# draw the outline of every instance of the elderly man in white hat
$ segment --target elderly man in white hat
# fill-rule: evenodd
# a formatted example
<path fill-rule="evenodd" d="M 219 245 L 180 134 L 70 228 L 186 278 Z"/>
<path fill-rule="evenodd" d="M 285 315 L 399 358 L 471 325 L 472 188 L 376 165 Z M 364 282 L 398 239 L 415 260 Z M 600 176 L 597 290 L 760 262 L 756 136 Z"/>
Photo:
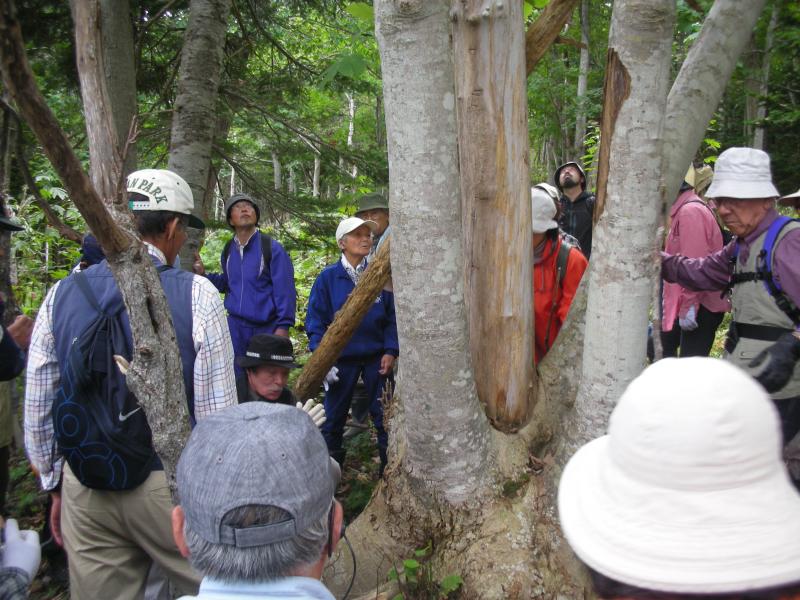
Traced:
<path fill-rule="evenodd" d="M 733 318 L 726 343 L 726 358 L 752 375 L 770 392 L 781 416 L 785 443 L 789 442 L 800 429 L 800 334 L 800 223 L 778 213 L 774 206 L 779 194 L 772 182 L 769 157 L 764 151 L 748 148 L 729 148 L 718 157 L 712 183 L 707 193 L 716 206 L 719 216 L 735 238 L 721 250 L 703 258 L 689 258 L 678 255 L 662 254 L 662 275 L 665 280 L 695 291 L 718 290 L 731 293 Z"/>
<path fill-rule="evenodd" d="M 668 358 L 653 364 L 628 386 L 612 414 L 608 434 L 581 447 L 565 467 L 559 484 L 558 507 L 561 526 L 570 546 L 589 569 L 597 595 L 606 600 L 686 600 L 690 598 L 724 600 L 800 600 L 800 496 L 794 488 L 781 459 L 778 416 L 765 391 L 743 372 L 725 361 L 704 357 Z"/>
<path fill-rule="evenodd" d="M 326 377 L 324 386 L 326 391 L 324 403 L 327 420 L 321 429 L 331 455 L 340 465 L 344 463 L 345 451 L 342 444 L 344 428 L 359 375 L 364 382 L 369 400 L 369 412 L 377 432 L 381 476 L 387 463 L 387 434 L 383 424 L 383 410 L 380 399 L 387 377 L 392 373 L 393 364 L 399 352 L 393 293 L 384 289 L 378 295 L 340 355 L 335 365 Z M 339 309 L 343 306 L 367 267 L 367 258 L 372 247 L 372 237 L 378 226 L 375 222 L 354 217 L 342 219 L 336 230 L 336 241 L 342 252 L 340 260 L 324 269 L 317 278 L 310 292 L 305 325 L 311 351 L 316 350 Z"/>

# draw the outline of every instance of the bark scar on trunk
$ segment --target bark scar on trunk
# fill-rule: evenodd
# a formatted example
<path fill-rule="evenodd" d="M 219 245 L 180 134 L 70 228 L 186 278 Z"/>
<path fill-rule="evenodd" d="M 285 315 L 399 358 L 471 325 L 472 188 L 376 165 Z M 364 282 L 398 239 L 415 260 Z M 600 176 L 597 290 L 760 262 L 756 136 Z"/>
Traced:
<path fill-rule="evenodd" d="M 610 166 L 610 156 L 612 139 L 620 109 L 630 94 L 631 80 L 627 69 L 613 48 L 608 48 L 607 63 L 603 97 L 603 111 L 601 119 L 600 137 L 601 143 L 597 179 L 596 201 L 593 218 L 594 222 L 598 221 L 604 210 Z"/>

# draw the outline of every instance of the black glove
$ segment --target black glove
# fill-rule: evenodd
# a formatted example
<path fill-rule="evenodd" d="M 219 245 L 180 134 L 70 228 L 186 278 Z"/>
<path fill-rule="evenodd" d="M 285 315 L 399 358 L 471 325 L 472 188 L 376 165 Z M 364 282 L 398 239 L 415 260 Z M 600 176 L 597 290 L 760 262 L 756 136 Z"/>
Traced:
<path fill-rule="evenodd" d="M 788 331 L 780 337 L 776 342 L 757 355 L 749 364 L 749 368 L 756 368 L 763 365 L 763 370 L 756 378 L 767 391 L 771 393 L 776 392 L 784 387 L 792 376 L 795 364 L 800 358 L 800 339 Z"/>

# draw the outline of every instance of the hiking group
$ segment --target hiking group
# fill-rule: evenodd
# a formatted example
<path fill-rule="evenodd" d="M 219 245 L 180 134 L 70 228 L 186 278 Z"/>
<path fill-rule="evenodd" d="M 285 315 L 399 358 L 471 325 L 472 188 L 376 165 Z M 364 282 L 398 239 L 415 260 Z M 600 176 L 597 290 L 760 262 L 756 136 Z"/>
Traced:
<path fill-rule="evenodd" d="M 381 397 L 390 392 L 399 348 L 392 284 L 383 288 L 326 376 L 323 404 L 295 397 L 287 386 L 290 369 L 299 368 L 288 333 L 295 324 L 296 298 L 292 261 L 280 242 L 258 229 L 261 213 L 256 198 L 236 193 L 224 205 L 233 236 L 220 253 L 220 273 L 207 273 L 199 260 L 186 272 L 177 259 L 190 227 L 201 228 L 188 185 L 176 172 L 146 168 L 127 177 L 128 198 L 138 231 L 159 274 L 175 330 L 192 433 L 177 466 L 179 505 L 174 507 L 145 413 L 125 384 L 124 369 L 114 355 L 132 359 L 131 329 L 119 289 L 101 252 L 87 250 L 73 273 L 49 289 L 32 328 L 24 319 L 0 331 L 0 377 L 16 377 L 27 358 L 24 417 L 26 452 L 51 500 L 50 524 L 55 540 L 66 549 L 72 598 L 160 598 L 173 592 L 199 598 L 333 598 L 318 579 L 344 531 L 342 507 L 334 497 L 345 458 L 343 441 L 351 405 L 356 428 L 370 416 L 376 432 L 381 477 L 389 460 Z M 758 150 L 731 147 L 720 155 L 713 174 L 691 168 L 672 211 L 663 260 L 662 340 L 680 357 L 707 355 L 723 313 L 733 307 L 724 362 L 708 358 L 659 360 L 630 385 L 612 416 L 609 434 L 580 450 L 565 468 L 559 495 L 560 518 L 568 542 L 591 570 L 599 593 L 606 598 L 740 597 L 742 591 L 774 594 L 748 597 L 800 598 L 800 500 L 788 472 L 800 479 L 800 309 L 800 224 L 777 213 L 768 155 Z M 554 185 L 540 183 L 531 188 L 536 363 L 542 360 L 555 342 L 590 259 L 595 205 L 582 165 L 571 161 L 555 170 Z M 380 193 L 361 197 L 356 215 L 342 219 L 334 233 L 341 257 L 319 274 L 310 292 L 305 328 L 313 352 L 390 232 L 388 199 Z M 0 597 L 22 597 L 38 566 L 38 537 L 8 521 L 0 577 Z M 358 380 L 364 382 L 365 399 L 352 404 Z M 734 237 L 725 245 L 719 220 Z M 800 193 L 781 199 L 795 204 Z"/>

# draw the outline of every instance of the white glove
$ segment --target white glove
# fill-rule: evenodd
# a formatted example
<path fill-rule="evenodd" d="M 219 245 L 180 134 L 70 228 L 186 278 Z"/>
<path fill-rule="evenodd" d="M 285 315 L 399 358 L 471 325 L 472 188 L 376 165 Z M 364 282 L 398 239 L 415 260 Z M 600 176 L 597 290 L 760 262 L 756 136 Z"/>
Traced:
<path fill-rule="evenodd" d="M 302 402 L 297 402 L 296 407 L 304 411 L 309 415 L 316 426 L 320 427 L 327 421 L 326 413 L 323 404 L 315 404 L 315 399 L 308 399 L 304 406 Z"/>
<path fill-rule="evenodd" d="M 682 330 L 687 331 L 692 331 L 698 328 L 698 324 L 696 318 L 696 306 L 691 306 L 687 312 L 686 316 L 682 318 L 679 318 L 679 325 Z"/>
<path fill-rule="evenodd" d="M 23 570 L 28 576 L 31 581 L 39 568 L 41 557 L 41 551 L 38 532 L 31 530 L 19 531 L 17 521 L 9 518 L 5 523 L 5 543 L 3 551 L 2 564 L 3 568 L 15 568 Z"/>
<path fill-rule="evenodd" d="M 338 367 L 333 366 L 330 370 L 326 375 L 323 381 L 323 387 L 326 392 L 337 382 L 339 381 L 338 372 Z"/>

